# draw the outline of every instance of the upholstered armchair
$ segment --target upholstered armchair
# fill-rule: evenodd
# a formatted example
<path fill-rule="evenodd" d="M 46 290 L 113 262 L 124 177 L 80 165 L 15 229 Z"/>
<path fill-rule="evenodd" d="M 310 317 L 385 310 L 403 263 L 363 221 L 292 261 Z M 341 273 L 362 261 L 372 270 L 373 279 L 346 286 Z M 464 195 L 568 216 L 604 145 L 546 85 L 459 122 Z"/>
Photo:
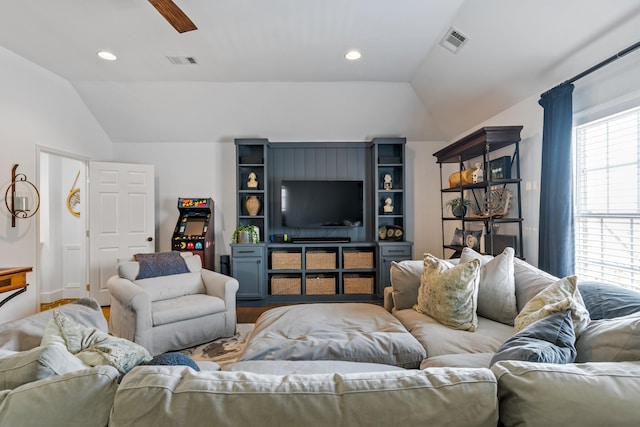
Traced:
<path fill-rule="evenodd" d="M 153 355 L 190 347 L 222 337 L 234 336 L 236 325 L 236 295 L 239 285 L 237 279 L 202 268 L 200 256 L 187 252 L 166 252 L 154 254 L 139 254 L 135 256 L 136 261 L 121 262 L 118 267 L 118 274 L 110 278 L 107 284 L 111 297 L 109 330 L 113 335 L 131 340 L 143 346 Z"/>

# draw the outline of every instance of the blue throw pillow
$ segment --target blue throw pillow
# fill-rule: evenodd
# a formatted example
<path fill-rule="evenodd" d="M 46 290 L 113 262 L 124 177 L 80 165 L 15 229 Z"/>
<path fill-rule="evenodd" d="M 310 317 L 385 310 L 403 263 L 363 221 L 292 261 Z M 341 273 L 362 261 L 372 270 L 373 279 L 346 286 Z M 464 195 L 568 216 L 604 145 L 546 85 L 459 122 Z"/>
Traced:
<path fill-rule="evenodd" d="M 181 353 L 175 352 L 169 352 L 154 357 L 148 362 L 142 364 L 147 365 L 171 365 L 186 366 L 190 367 L 196 371 L 200 371 L 199 367 L 192 359 L 185 355 Z"/>
<path fill-rule="evenodd" d="M 531 324 L 510 338 L 500 347 L 491 360 L 491 365 L 501 360 L 517 360 L 544 363 L 554 363 L 561 364 L 574 362 L 576 355 L 574 326 L 571 317 L 571 310 L 554 313 Z"/>
<path fill-rule="evenodd" d="M 578 282 L 578 289 L 590 314 L 591 320 L 609 319 L 629 315 L 640 311 L 640 292 L 629 289 L 619 286 L 605 283 L 588 281 L 588 282 Z"/>
<path fill-rule="evenodd" d="M 183 257 L 176 251 L 171 252 L 147 253 L 134 254 L 134 258 L 139 264 L 139 271 L 136 277 L 136 280 L 161 276 L 173 275 L 175 274 L 188 273 L 189 270 Z"/>

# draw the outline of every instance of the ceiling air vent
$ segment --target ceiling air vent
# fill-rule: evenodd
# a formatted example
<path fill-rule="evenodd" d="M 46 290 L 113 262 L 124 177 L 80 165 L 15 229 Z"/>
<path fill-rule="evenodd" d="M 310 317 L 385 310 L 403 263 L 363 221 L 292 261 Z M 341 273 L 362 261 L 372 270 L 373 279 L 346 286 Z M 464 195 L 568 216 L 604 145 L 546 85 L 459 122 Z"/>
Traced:
<path fill-rule="evenodd" d="M 177 65 L 194 65 L 198 63 L 194 57 L 186 56 L 167 56 L 167 58 L 172 64 Z"/>
<path fill-rule="evenodd" d="M 468 41 L 468 37 L 458 30 L 453 27 L 451 27 L 440 42 L 442 46 L 454 53 L 457 53 L 460 48 Z"/>

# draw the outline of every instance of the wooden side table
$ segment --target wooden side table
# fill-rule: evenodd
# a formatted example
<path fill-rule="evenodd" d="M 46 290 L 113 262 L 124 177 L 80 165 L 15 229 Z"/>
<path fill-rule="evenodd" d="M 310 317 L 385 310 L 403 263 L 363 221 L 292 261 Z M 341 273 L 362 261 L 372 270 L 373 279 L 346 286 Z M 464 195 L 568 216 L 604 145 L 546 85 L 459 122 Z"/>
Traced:
<path fill-rule="evenodd" d="M 13 298 L 22 293 L 26 292 L 28 284 L 26 281 L 26 273 L 32 271 L 32 267 L 14 267 L 10 268 L 0 268 L 0 293 L 5 293 L 7 292 L 16 291 L 0 301 L 0 307 Z"/>

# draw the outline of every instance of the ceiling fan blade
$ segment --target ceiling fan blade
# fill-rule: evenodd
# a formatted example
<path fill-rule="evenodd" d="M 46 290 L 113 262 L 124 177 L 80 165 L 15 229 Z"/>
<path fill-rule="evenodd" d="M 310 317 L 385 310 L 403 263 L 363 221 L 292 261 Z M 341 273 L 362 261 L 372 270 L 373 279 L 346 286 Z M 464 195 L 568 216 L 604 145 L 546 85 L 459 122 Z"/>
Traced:
<path fill-rule="evenodd" d="M 196 26 L 184 12 L 171 0 L 148 0 L 169 23 L 180 33 L 196 30 Z"/>

